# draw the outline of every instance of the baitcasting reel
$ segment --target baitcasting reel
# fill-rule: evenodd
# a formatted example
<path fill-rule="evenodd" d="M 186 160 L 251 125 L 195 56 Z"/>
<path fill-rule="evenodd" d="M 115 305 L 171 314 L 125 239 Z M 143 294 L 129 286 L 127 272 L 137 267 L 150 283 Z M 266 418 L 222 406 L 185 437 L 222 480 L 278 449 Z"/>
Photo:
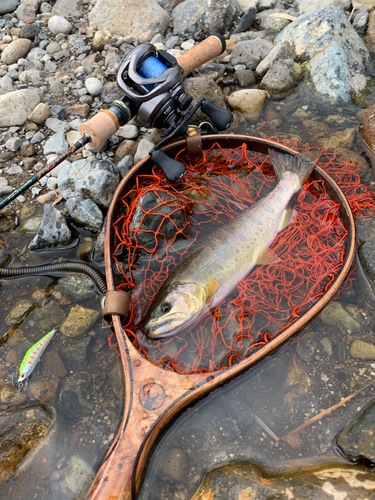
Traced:
<path fill-rule="evenodd" d="M 176 121 L 178 112 L 187 108 L 192 101 L 192 97 L 184 91 L 181 85 L 183 70 L 177 63 L 176 58 L 162 50 L 157 51 L 152 44 L 142 44 L 131 51 L 122 59 L 117 76 L 117 83 L 124 91 L 127 97 L 136 103 L 139 107 L 135 118 L 137 122 L 157 128 L 170 128 Z"/>
<path fill-rule="evenodd" d="M 214 43 L 216 55 L 225 49 L 225 41 L 221 35 L 213 35 L 203 42 L 177 60 L 174 56 L 163 50 L 156 51 L 155 47 L 149 43 L 140 45 L 129 52 L 121 61 L 116 82 L 125 92 L 123 97 L 113 102 L 107 110 L 102 110 L 97 116 L 80 126 L 80 132 L 88 134 L 91 138 L 91 146 L 95 148 L 104 142 L 104 130 L 109 128 L 110 134 L 106 134 L 106 139 L 133 117 L 139 125 L 166 129 L 162 136 L 166 138 L 150 151 L 150 156 L 162 169 L 169 181 L 174 182 L 181 178 L 185 172 L 185 168 L 183 164 L 168 157 L 160 148 L 167 142 L 174 138 L 185 134 L 192 116 L 200 108 L 211 120 L 215 128 L 219 131 L 225 130 L 232 123 L 232 113 L 217 106 L 211 101 L 207 99 L 201 99 L 194 108 L 191 103 L 193 99 L 183 88 L 181 79 L 201 64 L 202 48 L 210 54 L 203 53 L 204 60 L 213 58 L 212 47 Z M 198 61 L 192 62 L 194 49 L 197 51 Z M 188 60 L 183 59 L 188 54 Z M 220 43 L 220 52 L 217 50 Z"/>

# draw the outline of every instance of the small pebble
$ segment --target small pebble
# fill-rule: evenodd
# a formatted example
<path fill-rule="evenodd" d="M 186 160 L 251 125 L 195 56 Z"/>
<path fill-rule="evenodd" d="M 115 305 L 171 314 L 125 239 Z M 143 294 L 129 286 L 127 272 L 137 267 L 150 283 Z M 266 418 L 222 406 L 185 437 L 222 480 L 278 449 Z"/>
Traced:
<path fill-rule="evenodd" d="M 60 16 L 53 16 L 49 19 L 48 24 L 48 28 L 52 33 L 56 35 L 61 33 L 66 34 L 70 33 L 71 29 L 72 31 L 72 26 L 69 21 L 68 21 L 64 18 Z"/>

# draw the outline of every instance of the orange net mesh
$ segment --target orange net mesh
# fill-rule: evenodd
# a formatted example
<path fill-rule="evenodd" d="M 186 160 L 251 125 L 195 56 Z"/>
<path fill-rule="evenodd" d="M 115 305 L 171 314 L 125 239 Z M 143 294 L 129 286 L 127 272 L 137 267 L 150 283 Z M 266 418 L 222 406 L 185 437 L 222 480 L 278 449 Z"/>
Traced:
<path fill-rule="evenodd" d="M 246 279 L 239 282 L 235 291 L 195 326 L 175 336 L 162 339 L 149 340 L 141 333 L 140 326 L 158 291 L 172 271 L 197 242 L 209 243 L 208 235 L 264 196 L 275 187 L 277 181 L 267 155 L 246 150 L 246 144 L 229 151 L 216 144 L 198 158 L 189 158 L 183 150 L 176 158 L 185 163 L 187 173 L 179 183 L 172 185 L 167 183 L 161 171 L 155 165 L 151 174 L 137 177 L 135 187 L 122 198 L 123 208 L 113 225 L 118 241 L 112 260 L 118 283 L 116 288 L 132 293 L 132 303 L 128 318 L 123 323 L 124 330 L 137 349 L 153 363 L 181 373 L 191 373 L 221 370 L 241 360 L 276 336 L 301 316 L 327 291 L 339 272 L 345 257 L 345 241 L 348 234 L 339 215 L 339 205 L 329 197 L 322 181 L 309 182 L 292 200 L 292 205 L 298 214 L 291 224 L 278 235 L 271 248 L 282 259 L 279 264 L 255 266 Z M 375 199 L 370 189 L 360 183 L 357 165 L 349 162 L 337 164 L 337 154 L 323 153 L 318 163 L 338 184 L 348 199 L 355 217 L 371 216 L 375 208 Z M 290 141 L 289 146 L 299 152 L 310 150 L 309 146 Z M 113 333 L 109 338 L 111 346 L 116 347 L 116 339 Z M 344 286 L 349 287 L 353 278 L 348 278 Z"/>

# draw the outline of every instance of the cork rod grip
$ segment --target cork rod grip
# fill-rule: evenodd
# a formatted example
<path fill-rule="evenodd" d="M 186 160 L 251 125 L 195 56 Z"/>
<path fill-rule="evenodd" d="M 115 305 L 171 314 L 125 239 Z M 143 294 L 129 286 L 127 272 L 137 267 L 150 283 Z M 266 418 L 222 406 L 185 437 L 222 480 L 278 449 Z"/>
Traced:
<path fill-rule="evenodd" d="M 216 34 L 208 37 L 208 38 L 197 45 L 184 54 L 177 58 L 177 62 L 183 69 L 183 77 L 185 77 L 195 69 L 197 68 L 223 53 L 226 47 L 225 40 L 220 34 Z"/>
<path fill-rule="evenodd" d="M 95 149 L 99 149 L 100 146 L 118 130 L 119 124 L 116 118 L 112 113 L 107 110 L 102 110 L 86 122 L 80 125 L 79 131 L 82 136 L 86 132 L 91 138 L 90 146 Z"/>

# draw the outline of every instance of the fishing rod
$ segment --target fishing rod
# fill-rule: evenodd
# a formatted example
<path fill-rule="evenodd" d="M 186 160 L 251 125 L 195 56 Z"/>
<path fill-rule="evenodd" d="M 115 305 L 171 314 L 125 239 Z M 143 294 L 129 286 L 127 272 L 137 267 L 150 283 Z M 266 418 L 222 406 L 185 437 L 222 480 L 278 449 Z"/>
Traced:
<path fill-rule="evenodd" d="M 162 170 L 169 182 L 176 182 L 186 173 L 184 164 L 169 157 L 160 148 L 172 139 L 186 133 L 191 117 L 199 108 L 208 116 L 218 131 L 224 131 L 231 124 L 233 117 L 230 111 L 220 108 L 208 99 L 201 99 L 193 108 L 192 103 L 193 98 L 183 89 L 182 80 L 194 70 L 224 52 L 226 46 L 224 38 L 218 33 L 209 37 L 176 59 L 175 57 L 163 50 L 157 50 L 151 43 L 141 44 L 130 51 L 121 61 L 117 77 L 117 83 L 124 91 L 124 96 L 110 104 L 107 109 L 103 109 L 78 127 L 82 137 L 68 149 L 0 201 L 0 210 L 79 149 L 89 143 L 93 149 L 97 149 L 121 127 L 134 118 L 136 122 L 144 126 L 167 129 L 162 135 L 164 139 L 150 151 L 150 157 Z"/>

